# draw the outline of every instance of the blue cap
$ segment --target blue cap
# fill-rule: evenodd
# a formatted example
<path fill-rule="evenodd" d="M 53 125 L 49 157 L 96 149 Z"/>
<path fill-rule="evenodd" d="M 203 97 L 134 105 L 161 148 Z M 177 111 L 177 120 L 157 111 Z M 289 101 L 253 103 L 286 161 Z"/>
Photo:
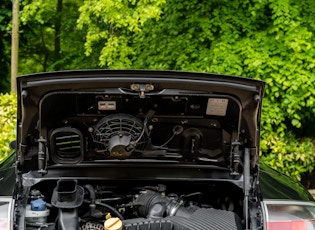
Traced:
<path fill-rule="evenodd" d="M 46 210 L 46 204 L 45 200 L 44 202 L 42 198 L 37 198 L 39 199 L 33 200 L 30 202 L 31 206 L 31 210 L 34 211 L 42 211 Z"/>

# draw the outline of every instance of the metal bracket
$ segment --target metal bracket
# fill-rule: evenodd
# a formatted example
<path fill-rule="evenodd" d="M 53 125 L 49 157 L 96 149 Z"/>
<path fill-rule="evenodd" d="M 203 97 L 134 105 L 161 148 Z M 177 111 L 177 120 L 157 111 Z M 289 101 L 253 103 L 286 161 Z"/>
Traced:
<path fill-rule="evenodd" d="M 38 172 L 42 174 L 46 174 L 47 173 L 46 166 L 46 150 L 45 145 L 47 141 L 46 139 L 41 136 L 37 141 L 38 141 Z"/>
<path fill-rule="evenodd" d="M 232 142 L 232 145 L 230 157 L 230 165 L 231 173 L 229 173 L 233 176 L 238 176 L 240 174 L 239 171 L 239 167 L 241 163 L 241 154 L 239 148 L 239 147 L 242 143 L 240 141 L 236 140 L 237 141 Z"/>

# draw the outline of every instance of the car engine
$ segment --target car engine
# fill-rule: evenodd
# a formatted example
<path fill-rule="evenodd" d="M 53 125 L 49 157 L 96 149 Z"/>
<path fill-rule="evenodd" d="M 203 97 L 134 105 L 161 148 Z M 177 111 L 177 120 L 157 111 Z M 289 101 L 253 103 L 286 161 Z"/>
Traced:
<path fill-rule="evenodd" d="M 233 184 L 214 182 L 205 186 L 205 183 L 184 182 L 160 183 L 145 183 L 122 181 L 108 185 L 97 181 L 80 181 L 73 179 L 60 179 L 56 181 L 43 181 L 37 184 L 30 189 L 25 212 L 25 224 L 27 230 L 44 229 L 50 229 L 67 230 L 71 229 L 90 230 L 112 230 L 116 229 L 135 230 L 141 229 L 146 230 L 164 230 L 239 229 L 243 229 L 242 219 L 242 190 Z M 236 191 L 231 194 L 231 190 Z"/>

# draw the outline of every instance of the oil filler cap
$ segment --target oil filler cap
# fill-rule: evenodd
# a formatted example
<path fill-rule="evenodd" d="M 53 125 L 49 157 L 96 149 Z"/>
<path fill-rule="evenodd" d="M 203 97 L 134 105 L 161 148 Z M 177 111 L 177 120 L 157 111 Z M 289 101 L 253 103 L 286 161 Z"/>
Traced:
<path fill-rule="evenodd" d="M 106 220 L 104 224 L 104 229 L 107 230 L 122 230 L 122 221 L 118 218 L 110 218 Z"/>

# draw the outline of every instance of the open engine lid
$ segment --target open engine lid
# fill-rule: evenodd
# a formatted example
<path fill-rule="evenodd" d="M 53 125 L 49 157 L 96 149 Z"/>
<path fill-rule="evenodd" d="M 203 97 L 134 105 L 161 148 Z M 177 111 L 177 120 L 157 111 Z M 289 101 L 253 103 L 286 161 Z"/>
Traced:
<path fill-rule="evenodd" d="M 29 170 L 36 170 L 45 174 L 49 165 L 60 164 L 68 166 L 75 164 L 116 161 L 172 161 L 181 164 L 214 164 L 229 168 L 232 174 L 238 174 L 244 149 L 251 149 L 251 164 L 255 165 L 259 150 L 260 111 L 264 87 L 264 82 L 243 78 L 224 75 L 171 71 L 123 70 L 80 70 L 43 73 L 21 76 L 17 78 L 18 90 L 18 131 L 17 140 L 18 144 L 17 155 L 20 167 Z"/>

